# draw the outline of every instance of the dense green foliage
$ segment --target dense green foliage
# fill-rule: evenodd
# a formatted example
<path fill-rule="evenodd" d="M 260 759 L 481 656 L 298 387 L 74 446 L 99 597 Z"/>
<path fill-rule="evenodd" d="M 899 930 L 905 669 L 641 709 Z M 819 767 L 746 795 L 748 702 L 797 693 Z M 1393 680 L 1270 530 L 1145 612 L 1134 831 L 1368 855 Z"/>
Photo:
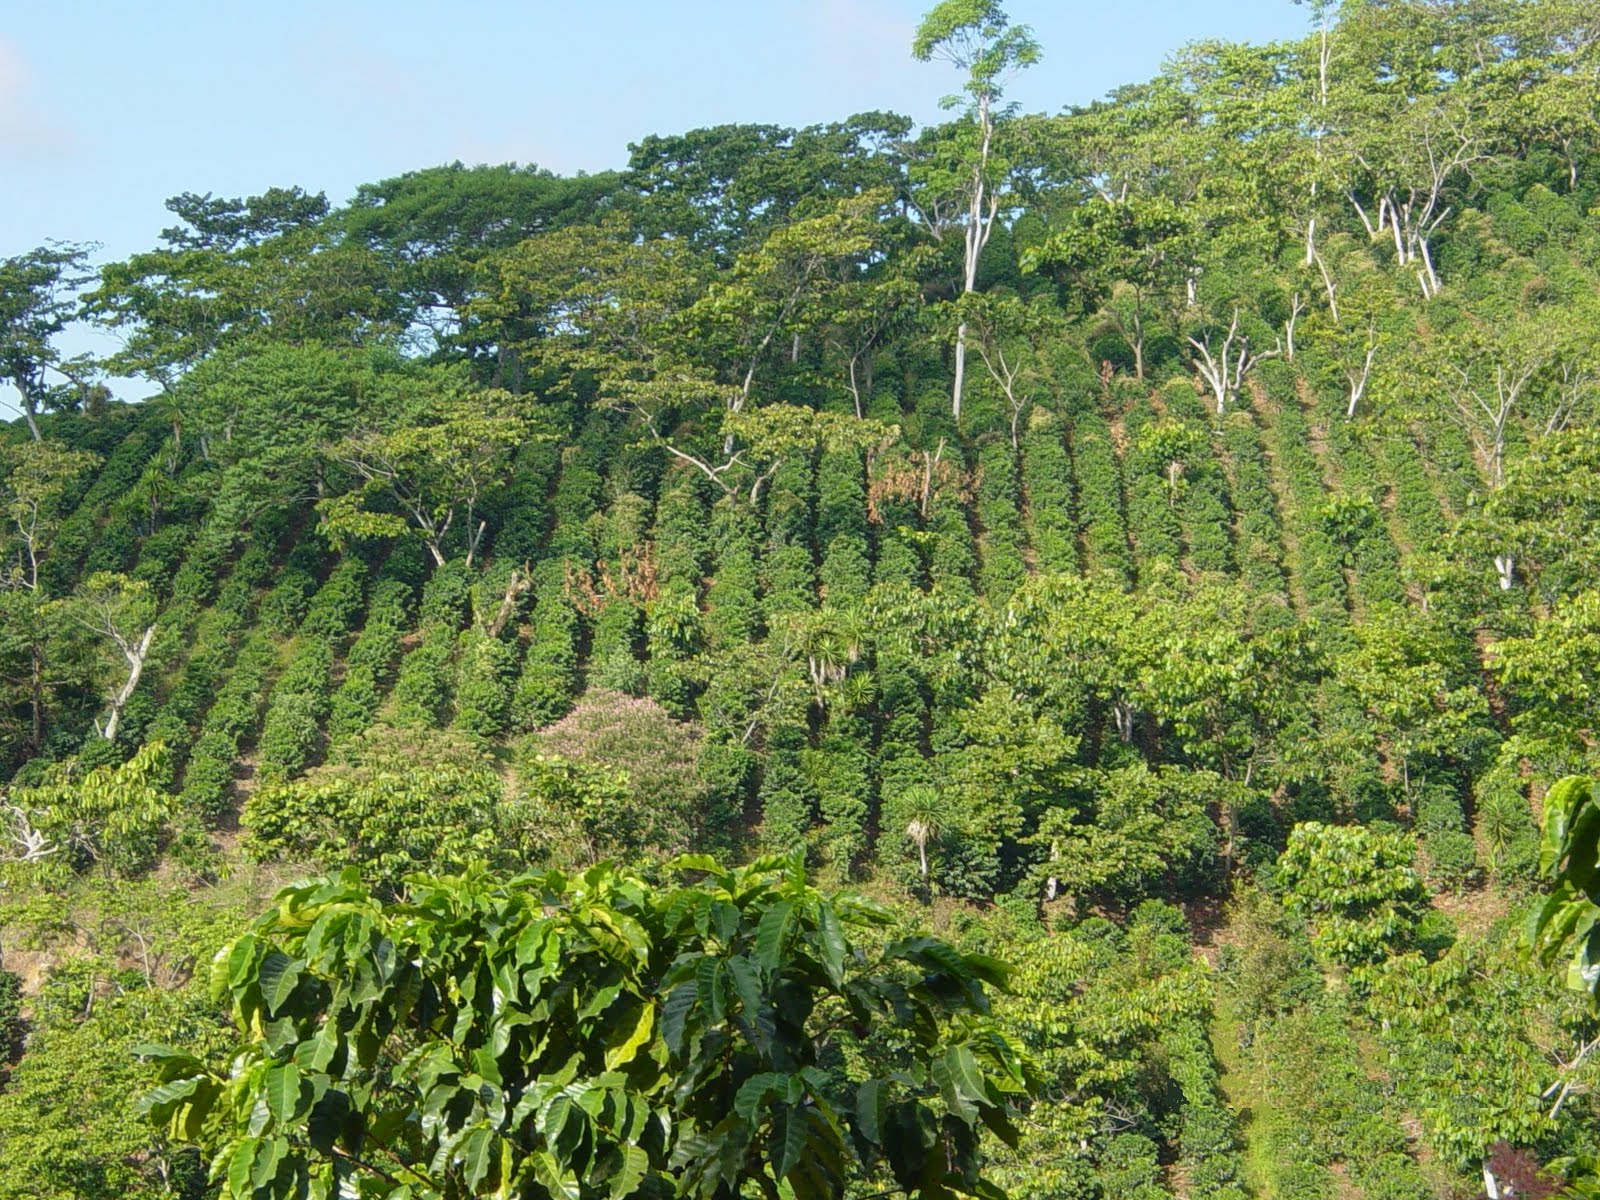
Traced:
<path fill-rule="evenodd" d="M 984 1125 L 1015 1141 L 1007 1108 L 1029 1090 L 1021 1056 L 988 1024 L 985 985 L 1003 982 L 1000 964 L 925 936 L 892 939 L 869 955 L 851 937 L 892 918 L 866 901 L 828 898 L 806 885 L 798 864 L 768 859 L 729 873 L 704 856 L 676 860 L 668 870 L 708 874 L 701 885 L 657 889 L 605 867 L 497 882 L 478 875 L 414 884 L 408 904 L 384 908 L 349 875 L 285 890 L 271 912 L 217 956 L 215 982 L 247 1044 L 220 1072 L 189 1051 L 150 1047 L 164 1080 L 144 1104 L 177 1138 L 207 1138 L 232 1195 L 370 1194 L 738 1197 L 752 1180 L 764 1196 L 835 1197 L 853 1174 L 892 1181 L 912 1196 L 984 1195 L 976 1137 Z"/>
<path fill-rule="evenodd" d="M 102 266 L 61 245 L 0 263 L 0 370 L 25 401 L 0 450 L 0 1198 L 320 1194 L 359 1169 L 368 1195 L 739 1195 L 1010 1194 L 1042 1200 L 1456 1196 L 1559 1160 L 1576 1188 L 1600 1149 L 1594 777 L 1600 766 L 1600 34 L 1588 0 L 1357 0 L 1315 5 L 1303 40 L 1186 46 L 1155 78 L 1050 117 L 1004 103 L 1012 72 L 1050 69 L 1029 31 L 988 0 L 946 0 L 919 26 L 913 50 L 964 72 L 949 123 L 923 128 L 886 112 L 800 129 L 738 124 L 642 139 L 622 172 L 565 179 L 534 168 L 439 166 L 366 186 L 343 208 L 291 187 L 240 200 L 185 193 L 155 249 Z M 104 363 L 64 356 L 59 334 L 75 316 L 100 322 L 124 347 Z M 838 933 L 828 895 L 864 891 L 901 928 Z M 129 1107 L 157 1070 L 130 1053 L 143 1040 L 173 1044 L 152 1127 Z M 985 955 L 1016 967 L 994 1005 L 947 983 Z M 679 886 L 663 862 L 710 852 L 748 867 Z M 202 959 L 227 941 L 221 989 L 237 1025 L 204 994 Z M 142 404 L 113 401 L 99 378 L 148 384 Z M 749 999 L 717 963 L 756 960 Z M 584 1048 L 559 1061 L 538 1030 Z M 382 1163 L 357 1146 L 406 1138 Z"/>

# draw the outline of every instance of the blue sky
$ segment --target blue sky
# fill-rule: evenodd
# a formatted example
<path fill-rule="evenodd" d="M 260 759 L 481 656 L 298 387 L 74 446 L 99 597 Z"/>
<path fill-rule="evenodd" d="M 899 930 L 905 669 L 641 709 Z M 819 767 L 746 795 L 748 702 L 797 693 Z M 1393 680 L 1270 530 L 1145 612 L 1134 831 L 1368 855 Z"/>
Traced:
<path fill-rule="evenodd" d="M 910 59 L 912 31 L 933 0 L 519 0 L 322 0 L 0 0 L 0 257 L 22 253 L 49 239 L 99 243 L 98 262 L 152 248 L 171 218 L 162 201 L 184 190 L 233 197 L 296 184 L 341 204 L 359 184 L 450 161 L 535 163 L 563 173 L 625 166 L 628 144 L 645 136 L 741 120 L 803 126 L 886 108 L 925 122 L 940 119 L 939 99 L 960 87 L 953 68 Z M 1307 26 L 1306 10 L 1285 0 L 1009 0 L 1012 20 L 1034 26 L 1044 60 L 1014 81 L 1009 93 L 1027 111 L 1051 111 L 1095 99 L 1116 85 L 1149 78 L 1174 49 L 1202 37 L 1263 41 L 1299 35 Z M 111 352 L 117 344 L 101 331 L 75 327 L 62 338 L 68 352 Z M 131 400 L 149 388 L 119 379 L 113 391 Z M 0 420 L 16 412 L 10 388 L 0 388 Z"/>
<path fill-rule="evenodd" d="M 628 143 L 644 135 L 737 120 L 806 125 L 881 107 L 929 121 L 956 81 L 948 67 L 912 62 L 908 48 L 914 24 L 931 0 L 701 0 L 689 4 L 624 0 L 488 0 L 473 5 L 401 0 L 308 3 L 301 0 L 10 0 L 0 16 L 0 256 L 22 252 L 48 238 L 100 242 L 106 258 L 151 247 L 167 218 L 162 199 L 184 190 L 234 196 L 295 183 L 342 201 L 362 182 L 441 162 L 533 161 L 560 172 L 622 166 Z M 1204 35 L 1257 41 L 1296 34 L 1306 27 L 1305 9 L 1282 0 L 1010 0 L 1012 18 L 1033 25 L 1046 57 L 1012 87 L 1025 109 L 1045 112 L 1094 99 L 1116 84 L 1149 77 L 1172 49 Z"/>

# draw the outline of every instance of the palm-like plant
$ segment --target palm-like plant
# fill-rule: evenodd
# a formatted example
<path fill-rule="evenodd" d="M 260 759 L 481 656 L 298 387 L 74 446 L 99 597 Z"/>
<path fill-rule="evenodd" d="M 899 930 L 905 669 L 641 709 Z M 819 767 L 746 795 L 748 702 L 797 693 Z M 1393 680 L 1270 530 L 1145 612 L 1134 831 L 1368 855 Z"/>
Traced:
<path fill-rule="evenodd" d="M 898 806 L 904 821 L 905 834 L 917 849 L 919 862 L 919 872 L 925 891 L 929 883 L 928 847 L 945 833 L 949 825 L 949 808 L 942 793 L 932 786 L 916 785 L 906 790 L 902 795 Z"/>

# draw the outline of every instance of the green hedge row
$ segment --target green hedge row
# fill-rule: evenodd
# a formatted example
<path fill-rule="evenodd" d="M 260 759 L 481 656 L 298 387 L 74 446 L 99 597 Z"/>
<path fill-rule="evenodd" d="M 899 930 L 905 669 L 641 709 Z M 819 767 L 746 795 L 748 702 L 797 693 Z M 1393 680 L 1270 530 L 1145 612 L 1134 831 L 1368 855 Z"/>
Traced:
<path fill-rule="evenodd" d="M 557 720 L 567 712 L 575 698 L 582 628 L 579 614 L 567 590 L 564 559 L 551 558 L 535 567 L 533 590 L 536 598 L 531 616 L 531 634 L 513 694 L 511 714 L 512 723 L 521 729 L 533 729 Z"/>
<path fill-rule="evenodd" d="M 157 634 L 152 646 L 143 683 L 124 710 L 117 754 L 127 754 L 146 741 L 160 738 L 172 748 L 168 764 L 176 770 L 187 750 L 193 723 L 204 711 L 193 708 L 196 701 L 208 703 L 228 663 L 240 620 L 264 577 L 270 551 L 281 534 L 281 524 L 270 521 L 251 534 L 251 553 L 238 565 L 230 561 L 241 534 L 235 513 L 215 506 L 204 519 L 189 527 L 188 551 L 176 571 L 151 581 L 153 593 L 170 597 L 157 614 Z M 204 657 L 195 680 L 187 684 L 186 695 L 178 710 L 168 715 L 169 699 L 189 678 L 189 660 L 198 653 Z M 237 565 L 243 572 L 240 582 L 233 586 L 228 604 L 212 603 Z M 116 757 L 92 733 L 84 742 L 84 753 Z"/>
<path fill-rule="evenodd" d="M 607 506 L 606 512 L 594 520 L 601 606 L 591 614 L 590 651 L 587 666 L 589 684 L 638 697 L 647 689 L 645 666 L 641 657 L 645 647 L 643 604 L 650 585 L 647 546 L 655 506 L 642 494 L 629 490 L 619 490 Z M 614 489 L 627 489 L 636 473 L 620 463 L 614 466 L 610 486 Z"/>
<path fill-rule="evenodd" d="M 712 513 L 715 553 L 712 577 L 705 596 L 704 628 L 707 646 L 713 650 L 735 649 L 755 641 L 760 631 L 762 619 L 754 521 L 746 511 L 721 502 Z"/>
<path fill-rule="evenodd" d="M 823 600 L 831 604 L 848 604 L 864 598 L 872 582 L 872 562 L 866 506 L 866 482 L 862 455 L 854 450 L 824 452 L 817 463 L 816 539 L 822 555 L 818 573 Z"/>
<path fill-rule="evenodd" d="M 331 712 L 334 663 L 361 612 L 369 573 L 367 566 L 360 558 L 347 557 L 332 571 L 312 599 L 269 700 L 258 745 L 259 775 L 263 783 L 281 783 L 298 774 L 312 761 L 322 743 L 324 727 Z"/>
<path fill-rule="evenodd" d="M 1409 1155 L 1399 1109 L 1390 1091 L 1364 1069 L 1342 1008 L 1329 1000 L 1299 1009 L 1272 1020 L 1259 1034 L 1252 1049 L 1259 1076 L 1266 1082 L 1271 1111 L 1265 1122 L 1265 1137 L 1277 1167 L 1276 1194 L 1287 1200 L 1310 1200 L 1334 1195 L 1332 1164 L 1339 1164 L 1349 1180 L 1368 1200 L 1426 1200 L 1434 1194 L 1416 1161 Z"/>
<path fill-rule="evenodd" d="M 644 646 L 643 612 L 639 603 L 631 596 L 617 595 L 609 598 L 594 616 L 588 670 L 592 685 L 635 696 L 642 694 L 646 687 L 645 667 L 641 657 Z"/>
<path fill-rule="evenodd" d="M 140 732 L 141 741 L 164 741 L 174 771 L 181 770 L 188 757 L 193 739 L 231 669 L 240 639 L 253 617 L 258 592 L 271 575 L 272 560 L 269 548 L 255 540 L 239 557 L 218 592 L 215 602 L 201 613 L 189 632 L 190 648 L 181 668 L 167 690 L 159 713 Z"/>
<path fill-rule="evenodd" d="M 511 715 L 513 686 L 518 664 L 515 647 L 500 638 L 491 637 L 484 631 L 475 627 L 461 633 L 457 650 L 460 668 L 455 697 L 454 727 L 481 745 L 486 745 L 505 731 Z"/>
<path fill-rule="evenodd" d="M 794 458 L 783 464 L 775 474 L 768 490 L 765 515 L 767 539 L 762 565 L 762 582 L 768 611 L 772 613 L 802 611 L 816 606 L 818 598 L 813 532 L 814 511 L 817 503 L 817 482 L 809 459 Z"/>
<path fill-rule="evenodd" d="M 451 698 L 457 634 L 467 620 L 470 597 L 470 580 L 463 560 L 453 560 L 436 569 L 423 588 L 419 612 L 420 640 L 402 659 L 391 697 L 391 718 L 398 727 L 436 728 L 443 723 Z"/>
<path fill-rule="evenodd" d="M 183 777 L 182 803 L 185 809 L 204 821 L 213 822 L 225 815 L 231 798 L 235 770 L 241 753 L 256 737 L 272 672 L 278 662 L 280 639 L 292 631 L 305 611 L 327 551 L 317 538 L 296 543 L 274 585 L 257 604 L 257 622 L 240 646 L 233 667 L 204 718 Z"/>
<path fill-rule="evenodd" d="M 709 534 L 709 515 L 699 479 L 685 470 L 669 475 L 656 507 L 652 547 L 658 582 L 663 590 L 684 591 L 696 596 L 708 571 L 711 549 Z M 811 523 L 807 514 L 804 529 L 808 537 Z"/>
<path fill-rule="evenodd" d="M 42 584 L 53 594 L 66 594 L 83 572 L 88 556 L 105 542 L 102 527 L 108 507 L 134 487 L 147 464 L 165 442 L 168 430 L 164 420 L 156 419 L 153 410 L 145 413 L 145 419 L 110 451 L 90 484 L 76 497 L 63 496 L 63 511 L 68 513 L 56 531 L 53 554 L 46 560 L 41 573 Z M 115 563 L 104 569 L 121 570 L 131 561 L 135 550 L 131 537 L 131 527 L 123 526 L 121 536 L 127 539 L 125 547 L 113 547 L 107 551 Z"/>
<path fill-rule="evenodd" d="M 1147 578 L 1153 568 L 1179 569 L 1182 555 L 1182 531 L 1176 510 L 1178 490 L 1183 484 L 1169 476 L 1169 456 L 1159 445 L 1148 442 L 1146 436 L 1157 423 L 1157 417 L 1144 402 L 1130 410 L 1123 420 L 1127 443 L 1123 463 L 1127 524 L 1137 555 L 1137 568 L 1140 579 Z"/>
<path fill-rule="evenodd" d="M 1275 402 L 1267 424 L 1266 441 L 1285 483 L 1285 523 L 1296 548 L 1290 566 L 1309 615 L 1340 626 L 1348 620 L 1348 593 L 1342 567 L 1343 553 L 1322 512 L 1328 498 L 1321 464 L 1310 444 L 1310 429 L 1296 397 L 1294 375 L 1282 362 L 1274 361 L 1261 364 L 1261 376 Z"/>
<path fill-rule="evenodd" d="M 922 552 L 918 545 L 921 523 L 921 517 L 915 502 L 883 487 L 881 479 L 873 484 L 872 502 L 876 513 L 877 556 L 874 565 L 874 583 L 920 588 L 927 582 Z M 884 462 L 879 470 L 903 469 L 903 462 Z"/>
<path fill-rule="evenodd" d="M 820 735 L 816 748 L 802 752 L 802 765 L 815 796 L 820 823 L 811 838 L 819 860 L 830 875 L 842 880 L 850 878 L 867 850 L 867 831 L 873 808 L 871 729 L 864 717 L 836 712 Z"/>
<path fill-rule="evenodd" d="M 1027 576 L 1016 454 L 1008 440 L 994 438 L 984 443 L 979 450 L 979 469 L 974 507 L 983 533 L 979 545 L 981 567 L 979 576 L 982 594 L 997 606 L 1003 606 Z"/>
<path fill-rule="evenodd" d="M 1223 463 L 1221 438 L 1216 431 L 1213 415 L 1196 390 L 1192 378 L 1171 379 L 1160 391 L 1168 418 L 1196 432 L 1193 446 L 1185 461 L 1184 485 L 1178 498 L 1178 513 L 1188 560 L 1199 572 L 1231 573 L 1235 570 L 1234 511 L 1228 477 Z"/>
<path fill-rule="evenodd" d="M 517 728 L 533 729 L 558 719 L 569 710 L 576 694 L 584 634 L 582 618 L 569 590 L 569 573 L 589 570 L 596 560 L 594 522 L 605 483 L 593 464 L 612 461 L 616 436 L 606 414 L 596 411 L 588 415 L 574 444 L 563 447 L 560 456 L 560 471 L 550 503 L 554 525 L 547 546 L 547 556 L 534 566 L 533 601 L 530 619 L 531 633 L 511 694 L 508 721 Z M 474 661 L 481 670 L 492 664 L 480 657 Z"/>
<path fill-rule="evenodd" d="M 1071 437 L 1073 472 L 1078 484 L 1079 511 L 1086 568 L 1091 572 L 1108 571 L 1129 582 L 1133 577 L 1133 561 L 1123 509 L 1121 470 L 1113 443 L 1109 425 L 1096 413 L 1084 413 L 1074 420 Z"/>
<path fill-rule="evenodd" d="M 1328 424 L 1328 445 L 1344 492 L 1368 499 L 1373 511 L 1373 520 L 1360 523 L 1358 532 L 1346 549 L 1356 593 L 1365 609 L 1398 605 L 1406 602 L 1399 550 L 1388 528 L 1391 480 L 1364 443 L 1356 437 L 1349 422 L 1335 418 Z"/>
<path fill-rule="evenodd" d="M 496 558 L 518 562 L 529 561 L 541 555 L 548 538 L 552 519 L 553 483 L 558 477 L 561 445 L 556 439 L 531 441 L 518 448 L 513 481 L 499 496 L 496 508 L 492 548 Z"/>
<path fill-rule="evenodd" d="M 1426 461 L 1433 466 L 1436 486 L 1450 510 L 1459 515 L 1466 513 L 1473 493 L 1481 494 L 1484 489 L 1484 479 L 1478 467 L 1469 437 L 1459 425 L 1449 419 L 1437 418 L 1425 422 L 1418 427 L 1420 450 Z"/>
<path fill-rule="evenodd" d="M 934 490 L 926 522 L 926 531 L 932 535 L 928 564 L 930 584 L 954 598 L 969 599 L 976 595 L 974 581 L 978 566 L 975 540 L 969 522 L 969 506 L 948 488 Z M 966 470 L 971 466 L 958 456 L 958 446 L 947 445 L 944 460 L 958 470 Z"/>
<path fill-rule="evenodd" d="M 819 800 L 815 785 L 806 770 L 805 755 L 809 747 L 809 731 L 799 723 L 780 723 L 768 731 L 757 797 L 760 811 L 760 843 L 769 852 L 786 853 L 805 849 L 819 813 Z"/>
<path fill-rule="evenodd" d="M 347 654 L 344 675 L 331 700 L 328 723 L 329 744 L 337 746 L 369 727 L 379 710 L 409 625 L 415 589 L 394 562 L 401 550 L 398 546 L 384 565 L 372 589 L 361 632 Z"/>
<path fill-rule="evenodd" d="M 1060 427 L 1054 416 L 1042 409 L 1035 409 L 1028 429 L 1022 440 L 1022 490 L 1024 495 L 1029 540 L 1041 571 L 1055 573 L 1072 573 L 1078 571 L 1077 528 L 1071 462 L 1061 438 Z"/>
<path fill-rule="evenodd" d="M 1238 524 L 1238 557 L 1240 574 L 1254 591 L 1287 595 L 1282 534 L 1279 522 L 1277 498 L 1272 489 L 1270 469 L 1253 414 L 1246 408 L 1237 408 L 1225 417 L 1222 435 L 1223 447 L 1230 474 Z"/>
<path fill-rule="evenodd" d="M 1209 1200 L 1246 1200 L 1249 1194 L 1243 1182 L 1237 1119 L 1219 1092 L 1219 1073 L 1204 1026 L 1192 1018 L 1175 1022 L 1161 1039 L 1168 1071 L 1181 1092 L 1178 1132 L 1179 1161 L 1191 1195 Z"/>
<path fill-rule="evenodd" d="M 652 547 L 658 593 L 646 621 L 647 686 L 650 696 L 675 716 L 685 719 L 692 711 L 696 687 L 683 668 L 684 659 L 699 645 L 701 634 L 699 598 L 709 559 L 708 512 L 698 479 L 682 469 L 666 477 L 656 508 Z M 793 483 L 793 473 L 779 472 L 787 485 Z M 807 576 L 810 574 L 810 550 L 805 553 Z M 809 513 L 803 526 L 808 537 L 810 529 Z"/>

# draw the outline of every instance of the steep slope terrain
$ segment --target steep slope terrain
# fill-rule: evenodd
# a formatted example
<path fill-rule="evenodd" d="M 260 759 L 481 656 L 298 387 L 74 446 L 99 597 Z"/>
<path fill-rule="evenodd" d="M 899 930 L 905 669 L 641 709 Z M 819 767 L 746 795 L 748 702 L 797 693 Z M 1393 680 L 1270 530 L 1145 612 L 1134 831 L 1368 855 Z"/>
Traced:
<path fill-rule="evenodd" d="M 674 853 L 798 853 L 811 872 L 1018 968 L 994 1015 L 1034 1056 L 1045 1083 L 992 1174 L 1020 1197 L 1443 1197 L 1468 1194 L 1483 1167 L 1600 1150 L 1593 1012 L 1520 955 L 1517 930 L 1538 872 L 1538 805 L 1562 775 L 1594 772 L 1600 645 L 1600 306 L 1596 34 L 1584 4 L 1352 4 L 1301 45 L 1191 47 L 1160 78 L 1058 118 L 975 110 L 933 130 L 881 113 L 799 131 L 740 125 L 642 141 L 623 174 L 564 179 L 530 169 L 442 167 L 367 186 L 342 210 L 294 189 L 235 202 L 186 194 L 159 249 L 101 269 L 83 309 L 126 338 L 108 370 L 152 384 L 147 402 L 118 403 L 86 381 L 36 391 L 2 446 L 9 588 L 0 597 L 0 754 L 9 782 L 0 818 L 0 1043 L 0 1196 L 204 1195 L 202 1160 L 139 1122 L 130 1101 L 152 1078 L 131 1048 L 154 1039 L 217 1052 L 229 1037 L 205 991 L 206 959 L 287 878 L 353 867 L 391 896 L 414 874 L 621 861 L 649 874 Z M 959 212 L 998 213 L 976 260 Z"/>

